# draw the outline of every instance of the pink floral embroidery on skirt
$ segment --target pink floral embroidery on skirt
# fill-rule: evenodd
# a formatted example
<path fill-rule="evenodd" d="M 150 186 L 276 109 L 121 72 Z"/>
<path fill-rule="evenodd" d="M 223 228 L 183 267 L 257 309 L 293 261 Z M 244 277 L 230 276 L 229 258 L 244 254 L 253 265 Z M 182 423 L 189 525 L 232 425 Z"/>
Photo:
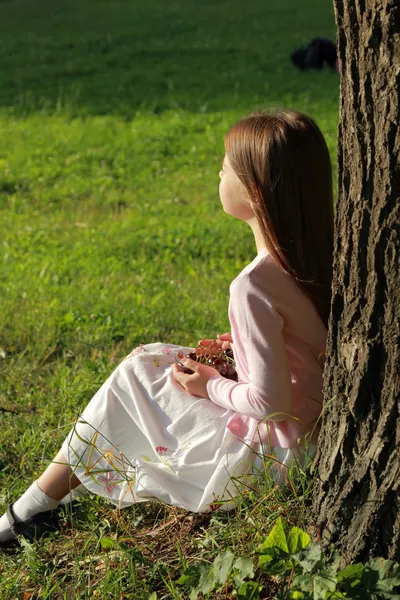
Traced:
<path fill-rule="evenodd" d="M 110 497 L 113 489 L 118 487 L 118 483 L 117 483 L 119 478 L 117 473 L 110 471 L 108 471 L 108 472 L 99 476 L 98 479 L 100 483 L 104 484 L 104 488 L 106 492 Z"/>
<path fill-rule="evenodd" d="M 126 359 L 132 358 L 133 357 L 143 352 L 147 352 L 146 351 L 143 344 L 140 344 L 139 346 L 132 350 L 130 354 L 127 355 Z"/>
<path fill-rule="evenodd" d="M 175 354 L 174 350 L 172 348 L 168 347 L 163 347 L 162 349 L 162 353 L 167 354 Z"/>

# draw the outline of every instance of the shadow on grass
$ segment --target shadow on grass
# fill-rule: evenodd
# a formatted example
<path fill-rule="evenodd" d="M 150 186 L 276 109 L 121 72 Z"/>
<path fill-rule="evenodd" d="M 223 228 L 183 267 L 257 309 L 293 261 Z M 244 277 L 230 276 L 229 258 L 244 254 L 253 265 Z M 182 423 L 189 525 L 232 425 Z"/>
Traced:
<path fill-rule="evenodd" d="M 306 97 L 320 103 L 337 104 L 338 77 L 330 72 L 299 73 L 290 63 L 289 54 L 298 44 L 319 34 L 334 38 L 334 21 L 331 3 L 317 0 L 305 0 L 301 5 L 295 0 L 258 0 L 245 4 L 240 0 L 153 0 L 137 3 L 126 0 L 87 0 L 83 3 L 76 0 L 60 0 L 56 6 L 49 0 L 3 0 L 0 33 L 2 41 L 2 67 L 0 75 L 0 105 L 19 115 L 39 110 L 52 112 L 58 108 L 69 110 L 73 114 L 114 114 L 129 118 L 140 109 L 155 113 L 180 108 L 194 112 L 204 112 L 259 105 L 296 104 Z"/>

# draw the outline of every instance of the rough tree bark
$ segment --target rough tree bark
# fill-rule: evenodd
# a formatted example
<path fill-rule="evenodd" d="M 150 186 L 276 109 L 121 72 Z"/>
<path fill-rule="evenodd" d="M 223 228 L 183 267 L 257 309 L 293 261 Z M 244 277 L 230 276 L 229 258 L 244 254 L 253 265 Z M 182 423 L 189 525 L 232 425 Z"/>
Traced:
<path fill-rule="evenodd" d="M 340 117 L 338 148 L 339 192 L 336 219 L 336 236 L 332 307 L 324 377 L 325 404 L 319 450 L 316 460 L 320 481 L 314 503 L 314 520 L 319 526 L 323 541 L 338 544 L 345 563 L 355 560 L 362 561 L 373 555 L 400 560 L 400 422 L 399 418 L 400 362 L 399 342 L 400 298 L 400 229 L 400 128 L 400 0 L 334 0 L 341 78 Z"/>

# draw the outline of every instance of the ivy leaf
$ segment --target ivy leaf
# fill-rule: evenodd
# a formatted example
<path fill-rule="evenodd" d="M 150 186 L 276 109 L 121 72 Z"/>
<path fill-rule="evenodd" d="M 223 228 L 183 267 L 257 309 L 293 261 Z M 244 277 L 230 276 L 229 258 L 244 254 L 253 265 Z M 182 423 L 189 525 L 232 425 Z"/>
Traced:
<path fill-rule="evenodd" d="M 337 551 L 335 550 L 333 545 L 331 545 L 330 550 L 331 550 L 331 554 L 327 563 L 326 566 L 327 571 L 329 572 L 331 576 L 336 577 L 340 566 L 340 557 Z"/>
<path fill-rule="evenodd" d="M 293 578 L 292 587 L 293 591 L 299 591 L 308 593 L 312 592 L 313 581 L 313 577 L 308 573 L 297 575 Z"/>
<path fill-rule="evenodd" d="M 282 556 L 282 554 L 280 550 L 274 547 L 272 548 L 266 548 L 263 552 L 259 558 L 259 565 L 272 563 L 278 561 L 276 560 L 281 560 Z"/>
<path fill-rule="evenodd" d="M 337 583 L 336 577 L 333 578 L 327 571 L 319 571 L 318 574 L 313 574 L 313 596 L 314 600 L 324 600 L 327 596 L 327 594 L 335 591 Z"/>
<path fill-rule="evenodd" d="M 400 565 L 394 561 L 386 560 L 382 558 L 374 558 L 365 564 L 365 569 L 362 575 L 362 582 L 366 589 L 384 592 L 392 592 L 395 587 L 400 585 Z"/>
<path fill-rule="evenodd" d="M 190 600 L 197 600 L 199 594 L 201 593 L 205 595 L 214 590 L 216 586 L 215 574 L 211 565 L 199 564 L 201 565 L 192 566 L 186 569 L 179 579 L 177 581 L 178 584 L 191 588 L 189 595 Z"/>
<path fill-rule="evenodd" d="M 234 554 L 229 550 L 224 553 L 218 555 L 214 561 L 212 569 L 215 581 L 217 584 L 224 585 L 226 582 L 230 573 L 232 564 L 234 559 Z"/>
<path fill-rule="evenodd" d="M 205 595 L 209 593 L 214 590 L 216 586 L 216 582 L 212 566 L 206 565 L 200 565 L 199 569 L 200 571 L 200 576 L 198 585 L 196 591 Z"/>
<path fill-rule="evenodd" d="M 269 548 L 275 547 L 287 554 L 294 554 L 305 548 L 310 544 L 311 540 L 310 536 L 300 528 L 296 527 L 291 528 L 288 534 L 286 534 L 284 522 L 283 522 L 282 518 L 278 518 L 271 532 L 257 550 L 261 555 Z"/>
<path fill-rule="evenodd" d="M 234 577 L 234 581 L 237 588 L 239 588 L 244 583 L 244 579 L 247 578 L 253 579 L 254 575 L 254 566 L 253 562 L 250 558 L 246 557 L 240 557 L 236 559 L 233 565 Z"/>
<path fill-rule="evenodd" d="M 282 577 L 292 570 L 292 562 L 284 559 L 280 558 L 280 556 L 276 557 L 270 555 L 264 554 L 259 557 L 259 566 L 263 571 L 269 575 L 278 576 Z"/>
<path fill-rule="evenodd" d="M 257 552 L 263 555 L 270 548 L 277 548 L 283 552 L 289 555 L 289 550 L 288 543 L 284 527 L 283 520 L 279 517 L 270 533 L 261 545 L 258 547 Z"/>
<path fill-rule="evenodd" d="M 177 581 L 177 584 L 186 586 L 191 587 L 196 587 L 198 584 L 200 576 L 200 570 L 199 566 L 191 566 L 186 569 Z"/>
<path fill-rule="evenodd" d="M 338 573 L 337 578 L 338 583 L 344 582 L 349 583 L 353 587 L 359 583 L 360 583 L 365 567 L 362 563 L 357 563 L 355 564 L 351 564 L 349 565 Z"/>
<path fill-rule="evenodd" d="M 300 575 L 294 577 L 292 586 L 293 590 L 301 591 L 310 594 L 313 600 L 323 600 L 327 597 L 328 593 L 332 594 L 336 589 L 336 578 L 332 578 L 325 569 L 313 574 L 308 573 Z"/>
<path fill-rule="evenodd" d="M 322 562 L 323 556 L 322 551 L 320 546 L 316 543 L 310 542 L 307 547 L 303 550 L 295 554 L 294 557 L 298 562 L 303 569 L 305 573 L 311 573 L 318 563 Z"/>
<path fill-rule="evenodd" d="M 244 582 L 240 587 L 238 591 L 237 596 L 240 600 L 258 600 L 260 597 L 259 591 L 262 589 L 257 582 Z"/>
<path fill-rule="evenodd" d="M 293 554 L 300 551 L 300 550 L 304 549 L 310 544 L 311 540 L 310 536 L 305 532 L 301 529 L 297 527 L 293 527 L 289 532 L 287 540 L 288 550 L 290 554 Z"/>

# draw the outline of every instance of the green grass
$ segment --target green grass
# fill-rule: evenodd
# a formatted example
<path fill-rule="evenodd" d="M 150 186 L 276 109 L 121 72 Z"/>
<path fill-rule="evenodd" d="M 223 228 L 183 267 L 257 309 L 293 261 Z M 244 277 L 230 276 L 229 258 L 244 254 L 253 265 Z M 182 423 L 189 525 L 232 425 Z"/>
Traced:
<path fill-rule="evenodd" d="M 1 0 L 0 145 L 0 512 L 36 477 L 56 451 L 77 414 L 116 365 L 137 343 L 156 341 L 195 344 L 200 337 L 211 336 L 228 329 L 227 306 L 229 282 L 255 254 L 250 231 L 221 212 L 218 196 L 218 175 L 225 131 L 240 117 L 258 108 L 289 107 L 307 112 L 319 122 L 335 161 L 338 91 L 338 76 L 329 72 L 299 73 L 287 58 L 296 45 L 316 35 L 335 36 L 331 2 L 283 0 L 258 0 L 245 4 L 238 0 L 149 0 L 140 4 L 126 0 L 47 1 Z M 297 495 L 271 492 L 264 486 L 248 496 L 236 514 L 204 518 L 154 504 L 117 512 L 97 498 L 84 501 L 64 534 L 25 548 L 22 553 L 0 554 L 0 600 L 12 600 L 32 592 L 31 599 L 146 598 L 156 589 L 160 598 L 180 598 L 172 583 L 186 561 L 209 560 L 227 546 L 248 553 L 281 513 L 294 523 L 306 523 L 307 491 L 296 491 Z M 129 539 L 118 556 L 100 549 L 102 536 Z M 173 524 L 147 537 L 143 532 L 173 519 Z"/>

